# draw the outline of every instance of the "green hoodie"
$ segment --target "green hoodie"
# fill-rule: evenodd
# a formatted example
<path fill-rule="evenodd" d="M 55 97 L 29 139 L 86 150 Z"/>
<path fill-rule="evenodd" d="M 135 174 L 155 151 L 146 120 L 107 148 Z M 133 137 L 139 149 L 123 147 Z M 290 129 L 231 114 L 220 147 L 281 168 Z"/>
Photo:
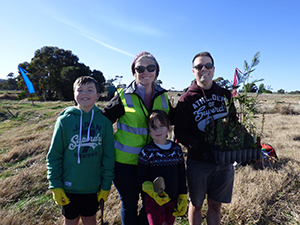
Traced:
<path fill-rule="evenodd" d="M 47 157 L 47 163 L 49 186 L 50 189 L 57 188 L 63 188 L 68 193 L 83 194 L 96 193 L 101 189 L 106 190 L 110 190 L 112 181 L 114 177 L 114 167 L 115 161 L 113 131 L 111 122 L 103 115 L 98 107 L 95 106 L 88 114 L 75 107 L 68 107 L 60 114 L 56 122 L 51 145 Z"/>

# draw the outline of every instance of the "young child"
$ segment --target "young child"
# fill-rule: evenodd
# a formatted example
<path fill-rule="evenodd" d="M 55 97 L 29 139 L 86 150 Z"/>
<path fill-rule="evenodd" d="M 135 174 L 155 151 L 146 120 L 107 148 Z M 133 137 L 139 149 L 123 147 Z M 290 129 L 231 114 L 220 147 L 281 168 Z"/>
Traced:
<path fill-rule="evenodd" d="M 56 122 L 51 145 L 47 157 L 47 163 L 49 187 L 53 193 L 53 198 L 56 204 L 62 205 L 62 212 L 65 218 L 65 224 L 78 224 L 81 218 L 83 224 L 96 225 L 96 213 L 98 209 L 100 200 L 106 201 L 109 193 L 114 175 L 114 165 L 115 161 L 114 152 L 114 144 L 112 124 L 101 112 L 101 111 L 95 104 L 99 97 L 99 87 L 97 81 L 93 78 L 89 76 L 78 77 L 73 86 L 74 96 L 77 106 L 66 108 L 59 116 Z"/>
<path fill-rule="evenodd" d="M 170 127 L 170 122 L 166 113 L 161 110 L 153 110 L 148 119 L 148 129 L 153 140 L 150 143 L 143 147 L 139 155 L 138 166 L 138 182 L 145 193 L 144 202 L 148 220 L 150 225 L 159 224 L 165 224 L 169 225 L 174 223 L 176 216 L 182 216 L 186 213 L 187 207 L 187 192 L 185 170 L 184 160 L 182 151 L 179 145 L 167 139 L 167 135 Z M 155 192 L 152 183 L 157 177 L 163 177 L 165 182 L 165 190 L 162 196 Z"/>

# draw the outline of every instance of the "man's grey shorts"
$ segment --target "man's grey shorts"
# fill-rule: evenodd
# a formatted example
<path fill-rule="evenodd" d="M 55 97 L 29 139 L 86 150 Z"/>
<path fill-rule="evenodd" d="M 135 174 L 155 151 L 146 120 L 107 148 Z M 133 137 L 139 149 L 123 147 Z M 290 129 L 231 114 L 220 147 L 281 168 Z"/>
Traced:
<path fill-rule="evenodd" d="M 229 165 L 219 166 L 207 163 L 200 162 L 187 158 L 187 174 L 189 193 L 190 198 L 192 202 L 193 206 L 197 207 L 202 204 L 207 194 L 207 197 L 215 201 L 223 203 L 229 203 L 231 202 L 233 186 L 234 178 L 234 168 L 232 164 Z"/>

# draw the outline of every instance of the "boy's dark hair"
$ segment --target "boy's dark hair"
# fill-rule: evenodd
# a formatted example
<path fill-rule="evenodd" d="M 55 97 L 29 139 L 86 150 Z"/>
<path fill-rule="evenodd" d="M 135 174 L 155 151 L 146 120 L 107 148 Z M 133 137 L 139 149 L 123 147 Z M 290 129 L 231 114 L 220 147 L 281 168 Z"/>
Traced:
<path fill-rule="evenodd" d="M 93 77 L 89 76 L 84 76 L 77 78 L 74 83 L 73 86 L 73 91 L 75 91 L 76 86 L 84 85 L 85 84 L 90 83 L 94 83 L 98 94 L 99 92 L 100 94 L 100 90 L 98 82 Z"/>
<path fill-rule="evenodd" d="M 214 65 L 214 61 L 210 53 L 208 52 L 203 52 L 199 53 L 193 58 L 192 63 L 193 64 L 196 58 L 202 56 L 206 56 L 210 58 L 211 58 L 212 62 L 213 66 Z"/>
<path fill-rule="evenodd" d="M 149 116 L 148 119 L 148 129 L 152 128 L 156 129 L 154 123 L 155 119 L 157 119 L 159 120 L 161 124 L 165 125 L 168 129 L 169 131 L 171 123 L 166 112 L 162 110 L 153 110 Z"/>

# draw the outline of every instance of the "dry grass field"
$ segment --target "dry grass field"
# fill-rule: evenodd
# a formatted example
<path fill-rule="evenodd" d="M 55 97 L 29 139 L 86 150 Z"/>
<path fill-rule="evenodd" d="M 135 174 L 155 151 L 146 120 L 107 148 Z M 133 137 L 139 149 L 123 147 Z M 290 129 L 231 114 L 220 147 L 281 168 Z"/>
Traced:
<path fill-rule="evenodd" d="M 74 104 L 70 102 L 35 102 L 34 106 L 27 100 L 21 101 L 2 99 L 0 95 L 0 220 L 2 225 L 41 224 L 62 224 L 63 219 L 59 206 L 55 205 L 50 192 L 47 188 L 48 184 L 46 177 L 46 164 L 45 159 L 50 143 L 55 121 L 59 113 L 66 107 Z M 262 116 L 264 112 L 263 134 L 261 138 L 262 143 L 269 143 L 274 147 L 279 158 L 273 169 L 257 169 L 251 165 L 240 167 L 236 169 L 232 203 L 222 206 L 222 224 L 300 224 L 300 112 L 300 95 L 288 95 L 264 94 L 259 97 L 262 103 L 258 108 L 258 112 L 255 122 L 260 132 L 262 125 Z M 105 205 L 104 219 L 111 224 L 120 224 L 120 202 L 117 193 L 112 185 L 111 193 Z M 188 224 L 186 217 L 177 218 L 176 224 Z M 175 105 L 178 97 L 176 93 L 171 93 Z M 106 102 L 98 102 L 97 105 L 101 108 L 105 106 Z"/>

